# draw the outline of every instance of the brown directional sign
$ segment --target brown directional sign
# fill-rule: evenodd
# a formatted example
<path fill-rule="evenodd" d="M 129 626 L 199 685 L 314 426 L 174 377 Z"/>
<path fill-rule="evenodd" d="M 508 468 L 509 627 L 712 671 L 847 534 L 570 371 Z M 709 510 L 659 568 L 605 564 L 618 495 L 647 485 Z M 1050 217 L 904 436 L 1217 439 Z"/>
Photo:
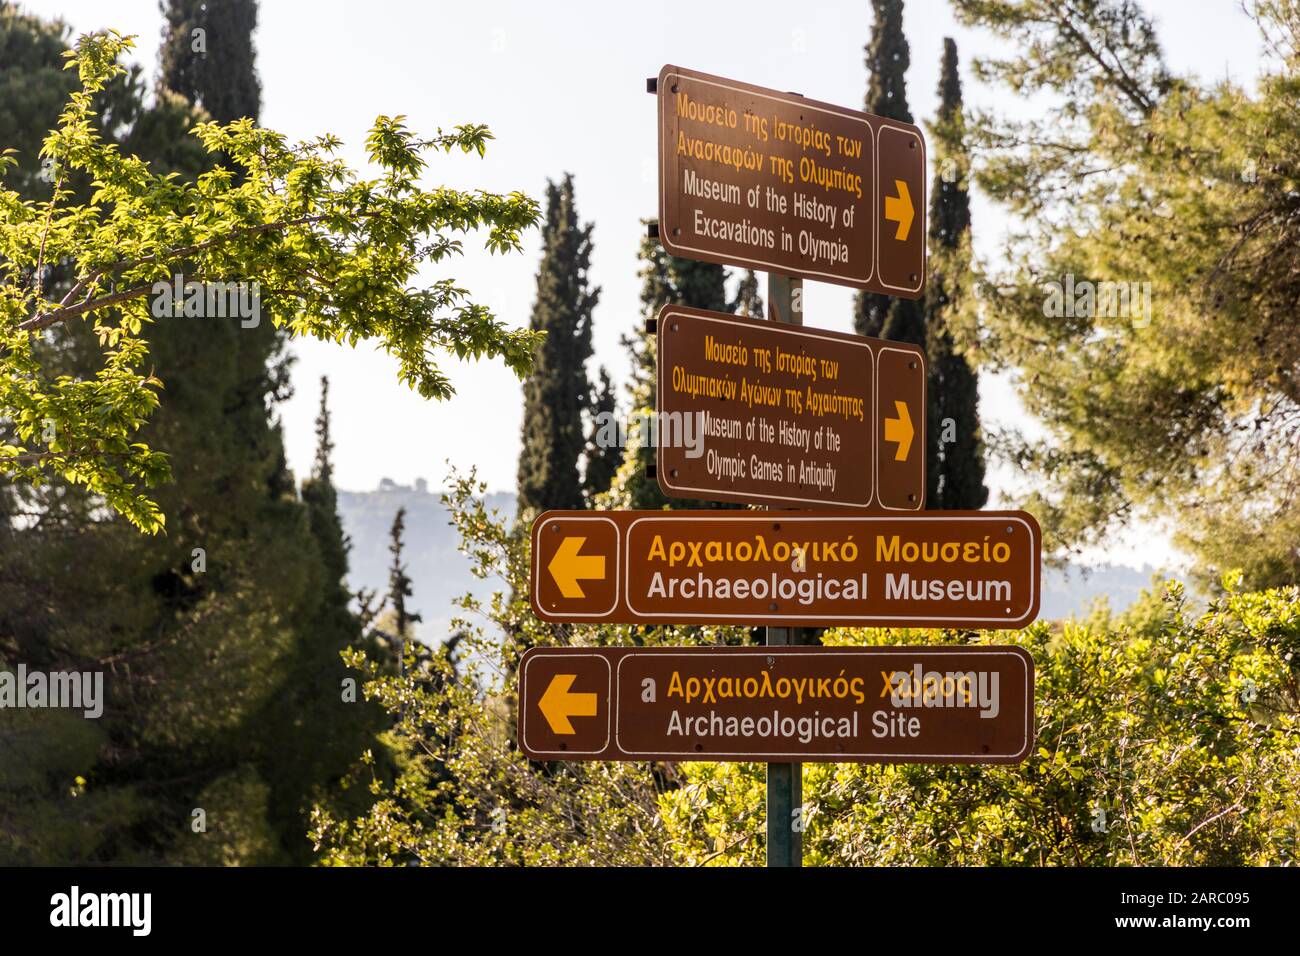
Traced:
<path fill-rule="evenodd" d="M 920 298 L 926 274 L 926 166 L 924 138 L 917 126 L 667 64 L 657 79 L 659 126 L 659 239 L 673 255 L 824 281 L 906 298 Z"/>
<path fill-rule="evenodd" d="M 525 755 L 542 760 L 622 760 L 921 763 L 1013 763 L 1025 759 L 1034 741 L 1033 659 L 1019 647 L 806 647 L 782 646 L 707 648 L 530 648 L 520 665 L 519 740 Z"/>
<path fill-rule="evenodd" d="M 532 523 L 530 595 L 534 612 L 544 620 L 569 623 L 708 624 L 826 626 L 834 625 L 1013 628 L 1032 623 L 1039 607 L 1041 548 L 1038 523 L 1025 512 L 938 512 L 899 516 L 813 512 L 670 511 L 549 511 Z"/>
<path fill-rule="evenodd" d="M 919 512 L 925 504 L 926 360 L 923 351 L 911 345 L 671 305 L 662 308 L 657 321 L 656 478 L 666 496 L 805 508 L 818 506 Z"/>

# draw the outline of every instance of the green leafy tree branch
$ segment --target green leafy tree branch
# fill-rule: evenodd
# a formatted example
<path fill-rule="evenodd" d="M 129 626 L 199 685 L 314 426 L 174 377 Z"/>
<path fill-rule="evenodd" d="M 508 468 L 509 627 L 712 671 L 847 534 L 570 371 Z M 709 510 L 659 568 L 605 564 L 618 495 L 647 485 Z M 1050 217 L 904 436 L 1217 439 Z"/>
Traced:
<path fill-rule="evenodd" d="M 467 125 L 419 139 L 399 117 L 378 116 L 366 140 L 368 158 L 380 174 L 363 179 L 337 156 L 341 142 L 331 134 L 297 144 L 248 120 L 199 124 L 193 131 L 207 151 L 226 160 L 191 183 L 153 172 L 147 163 L 106 141 L 96 125 L 95 96 L 124 71 L 118 59 L 133 46 L 131 38 L 112 32 L 84 35 L 67 57 L 80 80 L 40 153 L 56 174 L 49 201 L 24 200 L 15 189 L 0 190 L 0 474 L 39 483 L 56 476 L 91 490 L 144 532 L 161 530 L 163 514 L 143 491 L 168 477 L 167 458 L 134 438 L 157 405 L 163 384 L 149 369 L 148 326 L 157 289 L 180 274 L 188 281 L 253 283 L 273 322 L 292 333 L 352 345 L 373 340 L 399 361 L 400 379 L 428 399 L 447 399 L 454 389 L 437 362 L 439 352 L 462 358 L 500 358 L 518 375 L 527 372 L 539 334 L 507 327 L 449 278 L 419 283 L 419 270 L 463 251 L 461 235 L 483 229 L 486 248 L 494 254 L 520 250 L 520 234 L 539 220 L 537 203 L 521 193 L 500 194 L 419 186 L 431 154 L 484 152 L 492 134 L 485 126 Z M 91 321 L 102 351 L 102 365 L 90 376 L 51 375 L 42 361 L 42 340 L 74 320 Z M 90 201 L 78 204 L 66 182 L 72 172 L 90 180 Z M 0 182 L 18 163 L 8 150 L 0 158 Z M 56 263 L 74 277 L 61 285 L 50 281 Z"/>

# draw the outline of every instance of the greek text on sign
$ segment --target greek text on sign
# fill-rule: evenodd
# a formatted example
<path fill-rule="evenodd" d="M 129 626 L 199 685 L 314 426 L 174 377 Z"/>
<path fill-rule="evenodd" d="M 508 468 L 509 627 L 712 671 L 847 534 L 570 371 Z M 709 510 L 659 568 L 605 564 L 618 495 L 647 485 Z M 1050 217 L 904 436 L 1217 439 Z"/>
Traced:
<path fill-rule="evenodd" d="M 796 507 L 878 508 L 887 511 L 920 511 L 924 506 L 926 479 L 926 360 L 923 350 L 906 344 L 671 305 L 663 307 L 657 321 L 657 481 L 666 496 Z"/>
<path fill-rule="evenodd" d="M 669 65 L 658 76 L 660 241 L 674 255 L 825 281 L 907 298 L 921 297 L 926 269 L 925 139 L 915 125 Z"/>
<path fill-rule="evenodd" d="M 939 512 L 900 516 L 815 512 L 637 511 L 619 512 L 549 511 L 533 522 L 529 595 L 535 612 L 543 620 L 574 623 L 834 625 L 1013 628 L 1032 623 L 1039 608 L 1041 537 L 1037 522 L 1025 512 Z"/>
<path fill-rule="evenodd" d="M 690 760 L 735 760 L 912 763 L 1010 763 L 1025 759 L 1034 741 L 1032 658 L 1019 647 L 779 647 L 706 648 L 530 648 L 520 666 L 519 741 L 524 752 L 535 759 Z"/>

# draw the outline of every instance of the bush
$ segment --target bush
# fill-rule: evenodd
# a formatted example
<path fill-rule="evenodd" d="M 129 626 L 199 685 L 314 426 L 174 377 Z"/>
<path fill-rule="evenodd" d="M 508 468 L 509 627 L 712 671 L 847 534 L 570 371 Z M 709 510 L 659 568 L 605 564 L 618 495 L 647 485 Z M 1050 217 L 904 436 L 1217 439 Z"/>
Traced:
<path fill-rule="evenodd" d="M 919 765 L 804 765 L 805 862 L 834 865 L 1257 865 L 1294 862 L 1300 828 L 1300 746 L 1296 649 L 1300 648 L 1300 591 L 1293 587 L 1256 593 L 1228 592 L 1198 615 L 1189 611 L 1181 584 L 1169 582 L 1162 600 L 1139 602 L 1132 612 L 1115 618 L 1103 609 L 1085 623 L 1039 624 L 1009 634 L 839 629 L 824 636 L 827 644 L 1016 643 L 1036 659 L 1036 752 L 1021 765 L 976 767 Z M 763 852 L 761 801 L 763 766 L 718 764 L 688 766 L 686 786 L 661 800 L 680 863 L 761 863 Z"/>
<path fill-rule="evenodd" d="M 1036 659 L 1036 752 L 1021 765 L 995 766 L 805 764 L 805 861 L 811 865 L 1244 865 L 1289 863 L 1295 858 L 1300 809 L 1300 764 L 1296 649 L 1300 644 L 1300 592 L 1295 588 L 1239 594 L 1230 580 L 1226 593 L 1201 614 L 1190 610 L 1182 586 L 1172 582 L 1117 617 L 1101 606 L 1086 622 L 1039 623 L 1017 632 L 844 629 L 825 632 L 826 644 L 1017 644 Z M 538 763 L 523 757 L 514 745 L 515 669 L 522 650 L 538 644 L 622 645 L 747 643 L 750 635 L 740 628 L 561 627 L 537 621 L 527 606 L 527 535 L 484 511 L 473 480 L 462 480 L 448 502 L 479 576 L 498 576 L 505 587 L 487 605 L 465 597 L 456 655 L 445 648 L 412 657 L 400 678 L 355 654 L 351 662 L 367 673 L 366 693 L 401 719 L 392 743 L 401 756 L 400 774 L 392 785 L 375 773 L 369 784 L 378 801 L 368 814 L 348 821 L 318 808 L 313 836 L 329 863 L 697 865 L 761 864 L 765 858 L 763 764 Z"/>

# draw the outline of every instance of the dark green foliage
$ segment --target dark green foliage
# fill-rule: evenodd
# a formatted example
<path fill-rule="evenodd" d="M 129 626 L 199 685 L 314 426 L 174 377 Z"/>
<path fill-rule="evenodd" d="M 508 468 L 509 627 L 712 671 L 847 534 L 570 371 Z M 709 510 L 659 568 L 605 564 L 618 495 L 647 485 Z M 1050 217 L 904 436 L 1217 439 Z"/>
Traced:
<path fill-rule="evenodd" d="M 260 113 L 261 89 L 255 66 L 255 53 L 252 37 L 257 21 L 257 0 L 162 0 L 160 7 L 166 19 L 160 53 L 160 86 L 176 93 L 203 109 L 217 122 L 226 123 L 246 117 L 256 120 Z"/>
<path fill-rule="evenodd" d="M 926 501 L 929 507 L 936 507 L 942 466 L 935 418 L 937 411 L 936 367 L 927 336 L 927 312 L 922 302 L 864 291 L 856 294 L 854 302 L 854 329 L 859 334 L 913 344 L 926 351 L 929 358 L 929 407 L 926 411 L 928 420 Z M 865 62 L 870 78 L 864 107 L 869 112 L 910 124 L 912 118 L 906 96 L 906 71 L 910 63 L 909 45 L 903 32 L 903 0 L 873 0 L 874 19 L 871 38 L 865 49 Z"/>
<path fill-rule="evenodd" d="M 8 511 L 40 515 L 37 522 L 0 527 L 0 665 L 104 671 L 107 696 L 103 717 L 94 722 L 49 711 L 8 725 L 27 764 L 22 774 L 0 774 L 0 799 L 11 810 L 0 830 L 0 859 L 40 863 L 111 862 L 269 863 L 309 861 L 307 810 L 313 802 L 333 803 L 329 791 L 387 722 L 375 705 L 343 702 L 341 651 L 363 643 L 343 585 L 348 562 L 330 474 L 328 417 L 322 405 L 316 471 L 298 499 L 271 408 L 287 394 L 288 367 L 269 314 L 253 329 L 220 319 L 159 320 L 145 327 L 154 372 L 165 384 L 166 399 L 141 431 L 141 437 L 171 458 L 171 479 L 154 494 L 169 533 L 149 538 L 122 518 L 106 515 L 86 491 L 62 482 L 0 486 Z M 163 91 L 149 108 L 137 74 L 131 74 L 101 93 L 104 128 L 158 172 L 176 172 L 189 181 L 212 168 L 208 155 L 190 129 L 203 116 L 177 94 Z M 0 86 L 20 95 L 0 102 L 0 129 L 24 129 L 20 145 L 34 150 L 32 131 L 53 128 L 60 107 L 47 101 L 47 87 L 23 84 L 14 74 L 45 77 L 61 97 L 76 73 L 62 71 L 63 29 L 16 16 L 0 9 L 0 47 L 14 55 L 0 60 Z M 49 365 L 83 376 L 101 359 L 91 329 L 81 322 L 54 327 L 48 338 Z M 50 187 L 23 155 L 32 193 L 48 195 Z M 207 830 L 192 830 L 192 809 L 205 811 Z M 365 794 L 355 794 L 342 806 L 365 808 Z M 47 280 L 53 289 L 70 281 L 56 271 Z"/>
<path fill-rule="evenodd" d="M 537 277 L 537 293 L 531 319 L 531 330 L 546 334 L 535 355 L 533 370 L 524 383 L 525 404 L 517 482 L 520 515 L 543 510 L 583 507 L 584 497 L 578 469 L 586 444 L 583 415 L 590 405 L 590 389 L 585 366 L 592 353 L 592 313 L 600 292 L 589 285 L 592 224 L 580 225 L 576 207 L 572 175 L 567 174 L 559 184 L 548 183 L 546 220 L 543 229 L 543 254 Z"/>
<path fill-rule="evenodd" d="M 865 62 L 871 76 L 865 103 L 868 112 L 903 122 L 913 122 L 906 95 L 906 72 L 910 65 L 910 49 L 903 30 L 903 0 L 872 0 L 874 18 L 872 37 L 865 50 Z"/>
<path fill-rule="evenodd" d="M 269 786 L 268 814 L 289 861 L 305 865 L 313 858 L 306 836 L 312 805 L 319 804 L 356 812 L 369 805 L 365 793 L 357 788 L 343 793 L 338 786 L 362 752 L 377 749 L 377 737 L 390 723 L 382 709 L 357 693 L 345 699 L 343 681 L 359 676 L 343 663 L 342 654 L 350 648 L 364 648 L 376 661 L 388 658 L 382 643 L 362 637 L 361 623 L 348 607 L 351 596 L 344 583 L 348 568 L 348 544 L 341 527 L 332 475 L 328 380 L 322 376 L 320 412 L 316 421 L 317 447 L 312 474 L 302 485 L 302 499 L 315 549 L 297 559 L 303 563 L 313 558 L 312 603 L 296 628 L 297 640 L 287 663 L 281 688 L 258 721 L 266 742 L 258 770 Z M 386 752 L 381 751 L 384 766 L 388 764 Z"/>
<path fill-rule="evenodd" d="M 602 365 L 598 374 L 598 383 L 595 387 L 590 405 L 591 417 L 585 453 L 585 466 L 583 478 L 584 496 L 588 503 L 593 502 L 595 496 L 608 490 L 622 460 L 623 450 L 617 444 L 605 443 L 603 448 L 598 439 L 601 425 L 617 414 L 617 400 L 614 387 L 607 370 Z"/>
<path fill-rule="evenodd" d="M 403 560 L 405 520 L 406 510 L 403 506 L 396 512 L 390 531 L 390 543 L 389 550 L 391 557 L 389 573 L 388 603 L 392 610 L 392 634 L 401 642 L 414 638 L 413 625 L 423 620 L 421 615 L 409 609 L 406 602 L 413 594 L 412 583 Z"/>
<path fill-rule="evenodd" d="M 962 97 L 956 46 L 952 38 L 945 38 L 939 86 L 940 111 L 930 131 L 937 172 L 932 187 L 929 223 L 930 273 L 924 300 L 925 324 L 930 366 L 929 382 L 931 423 L 928 501 L 929 508 L 950 510 L 979 509 L 987 502 L 988 490 L 984 484 L 983 442 L 978 409 L 978 378 L 965 354 L 958 352 L 947 323 L 947 313 L 958 306 L 951 299 L 967 287 L 964 276 L 969 272 L 971 214 L 967 178 L 969 163 L 963 137 Z M 950 421 L 952 442 L 944 441 Z"/>

